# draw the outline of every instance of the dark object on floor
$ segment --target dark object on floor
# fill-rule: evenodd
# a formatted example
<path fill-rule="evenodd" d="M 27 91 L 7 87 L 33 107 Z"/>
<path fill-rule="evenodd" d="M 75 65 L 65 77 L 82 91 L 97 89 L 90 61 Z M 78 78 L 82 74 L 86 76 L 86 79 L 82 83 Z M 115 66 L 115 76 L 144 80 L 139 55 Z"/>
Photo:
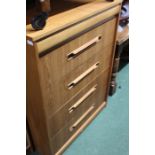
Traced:
<path fill-rule="evenodd" d="M 117 88 L 121 89 L 123 87 L 120 86 Z"/>
<path fill-rule="evenodd" d="M 118 32 L 116 44 L 116 48 L 114 60 L 113 65 L 112 75 L 110 84 L 109 95 L 113 95 L 116 91 L 117 85 L 116 79 L 117 75 L 118 70 L 119 72 L 119 67 L 121 66 L 122 68 L 122 63 L 120 63 L 120 58 L 122 61 L 121 54 L 122 56 L 125 52 L 123 51 L 128 51 L 129 54 L 129 37 L 128 33 L 129 29 L 127 25 L 126 28 L 125 26 L 121 32 Z M 126 57 L 122 57 L 125 58 L 128 62 L 128 55 L 127 53 Z"/>

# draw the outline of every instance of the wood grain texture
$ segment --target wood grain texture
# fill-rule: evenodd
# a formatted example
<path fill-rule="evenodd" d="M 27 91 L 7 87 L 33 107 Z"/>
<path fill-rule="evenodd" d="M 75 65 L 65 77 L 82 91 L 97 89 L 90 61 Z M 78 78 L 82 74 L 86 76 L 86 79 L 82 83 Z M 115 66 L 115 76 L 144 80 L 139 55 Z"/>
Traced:
<path fill-rule="evenodd" d="M 91 95 L 95 92 L 97 88 L 95 87 L 99 86 L 97 84 L 95 85 L 88 91 L 80 98 L 68 109 L 68 111 L 70 114 L 75 111 L 78 107 L 80 107 L 81 104 Z"/>
<path fill-rule="evenodd" d="M 106 105 L 106 102 L 104 102 L 101 104 L 100 105 L 95 111 L 93 111 L 92 115 L 90 115 L 80 127 L 80 129 L 79 127 L 77 131 L 76 129 L 76 132 L 71 136 L 70 137 L 66 142 L 67 143 L 63 143 L 65 144 L 54 154 L 57 155 L 61 155 L 64 151 L 73 141 L 83 130 L 87 127 L 96 116 Z M 50 143 L 53 144 L 53 142 Z"/>
<path fill-rule="evenodd" d="M 27 29 L 27 116 L 30 127 L 37 150 L 44 155 L 48 155 L 61 154 L 76 137 L 91 121 L 106 104 L 109 80 L 115 47 L 117 25 L 118 23 L 118 14 L 120 10 L 120 1 L 116 0 L 112 3 L 108 2 L 104 2 L 99 0 L 98 1 L 83 5 L 74 9 L 52 17 L 48 20 L 46 29 L 36 32 L 31 32 Z M 57 44 L 69 37 L 77 33 L 81 35 L 52 50 L 47 54 L 41 57 L 40 58 L 39 54 Z M 68 85 L 72 82 L 76 84 L 70 89 L 68 89 Z M 72 59 L 68 59 L 68 55 L 72 53 L 75 54 Z M 94 26 L 95 22 L 97 26 L 90 29 L 90 26 Z M 65 19 L 69 19 L 66 22 Z M 86 33 L 80 33 L 84 31 Z"/>
<path fill-rule="evenodd" d="M 109 58 L 111 57 L 113 37 L 116 24 L 115 26 L 116 19 L 113 19 L 104 25 L 82 36 L 77 39 L 72 41 L 64 46 L 58 49 L 39 59 L 39 67 L 41 82 L 42 91 L 44 100 L 44 104 L 46 112 L 47 112 L 47 116 L 51 115 L 54 113 L 73 96 L 83 87 L 90 81 L 94 78 L 96 77 L 97 73 L 98 73 L 105 69 L 109 66 Z M 73 60 L 69 61 L 67 61 L 67 57 L 68 53 L 84 44 L 94 37 L 100 35 L 98 34 L 102 35 L 102 38 L 100 42 L 99 42 L 94 46 L 88 49 L 83 53 L 77 57 Z M 97 62 L 101 62 L 98 68 L 87 77 L 80 82 L 75 88 L 69 91 L 68 90 L 67 85 L 94 64 Z"/>
<path fill-rule="evenodd" d="M 72 88 L 77 87 L 75 86 L 83 80 L 83 79 L 88 78 L 86 77 L 90 75 L 88 74 L 91 74 L 93 72 L 99 67 L 100 63 L 99 61 L 97 62 L 91 66 L 81 74 L 68 84 L 67 87 L 69 89 L 74 89 Z"/>
<path fill-rule="evenodd" d="M 86 30 L 84 29 L 89 29 L 90 26 L 91 28 L 91 26 L 96 24 L 106 19 L 116 15 L 116 13 L 117 15 L 120 9 L 120 6 L 118 6 L 114 8 L 109 10 L 109 11 L 104 12 L 104 13 L 99 15 L 94 18 L 92 18 L 86 21 L 76 25 L 57 34 L 47 38 L 47 39 L 42 40 L 44 41 L 40 41 L 36 43 L 34 44 L 36 44 L 38 53 L 42 53 L 41 52 L 53 47 L 54 46 L 67 39 L 72 36 L 73 36 L 80 32 Z"/>
<path fill-rule="evenodd" d="M 73 60 L 73 62 L 67 62 L 71 64 L 65 65 L 64 66 L 63 60 L 56 56 L 56 58 L 53 54 L 58 54 L 58 52 L 55 53 L 53 52 L 52 55 L 40 60 L 41 65 L 40 66 L 40 75 L 41 81 L 42 93 L 44 100 L 44 105 L 46 112 L 47 116 L 49 116 L 56 112 L 59 109 L 73 96 L 83 87 L 88 83 L 94 79 L 101 71 L 105 70 L 109 67 L 110 63 L 109 60 L 111 56 L 112 52 L 112 48 L 111 45 L 110 45 L 102 51 L 102 49 L 98 54 L 96 50 L 96 54 L 95 54 L 87 60 L 87 55 L 85 59 L 82 55 L 81 57 L 81 61 L 80 59 L 79 62 L 76 66 Z M 96 69 L 83 79 L 76 85 L 72 89 L 68 90 L 68 84 L 75 80 L 78 77 L 95 64 L 97 62 L 101 63 L 100 64 Z"/>
<path fill-rule="evenodd" d="M 67 55 L 67 60 L 72 60 L 73 59 L 83 52 L 87 49 L 93 46 L 101 40 L 102 36 L 98 36 L 96 37 L 84 44 L 78 48 L 72 51 L 68 54 Z"/>
<path fill-rule="evenodd" d="M 46 36 L 50 35 L 50 34 L 66 27 L 73 24 L 83 20 L 89 17 L 102 11 L 102 12 L 105 11 L 110 8 L 116 6 L 121 3 L 122 0 L 116 0 L 113 2 L 104 2 L 101 0 L 98 1 L 90 3 L 77 7 L 73 9 L 56 15 L 49 18 L 48 18 L 46 27 L 43 30 L 39 31 L 34 31 L 31 26 L 32 25 L 27 25 L 26 29 L 27 37 L 32 40 L 35 41 Z"/>
<path fill-rule="evenodd" d="M 79 124 L 84 120 L 85 120 L 86 117 L 92 112 L 95 107 L 95 104 L 94 104 L 90 107 L 89 108 L 86 112 L 85 110 L 84 114 L 79 118 L 78 119 L 78 120 L 73 124 L 69 127 L 69 131 L 72 132 L 77 128 L 78 128 Z"/>
<path fill-rule="evenodd" d="M 90 82 L 87 86 L 83 88 L 75 95 L 73 99 L 72 99 L 67 103 L 49 119 L 49 126 L 50 134 L 49 134 L 51 138 L 61 130 L 68 123 L 72 120 L 73 121 L 74 121 L 79 118 L 82 113 L 92 105 L 92 103 L 101 103 L 106 97 L 106 85 L 108 78 L 108 70 L 107 70 L 103 72 L 97 77 L 97 78 Z M 70 107 L 71 107 L 80 100 L 84 96 L 94 87 L 97 89 L 93 92 L 93 93 L 83 100 L 82 101 L 80 105 L 70 113 Z"/>
<path fill-rule="evenodd" d="M 34 47 L 27 44 L 26 48 L 26 80 L 27 78 L 26 86 L 27 106 L 26 104 L 27 114 L 27 118 L 32 135 L 32 136 L 35 146 L 39 152 L 43 153 L 43 154 L 47 155 L 51 153 L 50 151 L 48 139 L 48 133 L 44 131 L 47 131 L 47 128 L 45 116 L 45 113 L 42 102 L 43 103 L 40 85 L 39 75 L 38 73 L 37 58 L 36 54 L 34 50 Z"/>
<path fill-rule="evenodd" d="M 117 32 L 117 37 L 116 42 L 119 46 L 120 45 L 124 42 L 129 39 L 129 26 L 127 26 L 129 25 L 125 26 L 121 32 Z"/>

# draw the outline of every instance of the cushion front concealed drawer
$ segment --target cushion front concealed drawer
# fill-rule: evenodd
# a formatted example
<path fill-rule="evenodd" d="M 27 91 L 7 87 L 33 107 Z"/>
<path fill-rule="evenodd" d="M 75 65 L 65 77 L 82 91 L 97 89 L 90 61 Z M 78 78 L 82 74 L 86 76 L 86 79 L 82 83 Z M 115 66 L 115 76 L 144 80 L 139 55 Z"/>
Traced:
<path fill-rule="evenodd" d="M 60 129 L 64 128 L 65 125 L 66 127 L 66 123 L 73 122 L 77 120 L 92 104 L 96 104 L 96 106 L 103 102 L 105 100 L 106 92 L 106 85 L 108 77 L 108 72 L 107 70 L 103 72 L 102 72 L 100 76 L 96 78 L 93 82 L 90 83 L 84 88 L 76 95 L 65 105 L 49 119 L 50 124 L 49 125 L 50 136 L 53 137 Z"/>

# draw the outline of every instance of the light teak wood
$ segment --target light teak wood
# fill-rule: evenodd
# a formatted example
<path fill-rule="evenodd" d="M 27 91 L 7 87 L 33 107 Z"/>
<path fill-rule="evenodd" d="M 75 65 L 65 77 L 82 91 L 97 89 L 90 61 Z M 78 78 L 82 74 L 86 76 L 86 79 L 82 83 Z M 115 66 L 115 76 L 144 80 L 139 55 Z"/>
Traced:
<path fill-rule="evenodd" d="M 106 69 L 110 64 L 110 59 L 112 52 L 112 47 L 111 45 L 113 41 L 113 36 L 115 28 L 116 19 L 114 17 L 114 19 L 94 30 L 74 40 L 67 44 L 53 51 L 41 58 L 40 59 L 40 64 L 39 62 L 40 68 L 40 77 L 42 88 L 44 91 L 42 93 L 44 99 L 44 103 L 47 114 L 47 115 L 51 115 L 54 112 L 61 108 L 63 104 L 64 104 L 69 100 L 71 96 L 73 96 L 83 87 L 90 81 L 95 78 L 97 74 Z M 98 34 L 103 34 L 103 36 L 100 42 L 99 42 L 94 46 L 88 49 L 83 53 L 71 61 L 67 61 L 67 59 L 66 55 L 73 49 L 75 49 L 80 46 L 84 44 L 92 38 L 97 35 L 98 37 Z M 85 78 L 78 83 L 74 88 L 69 91 L 68 90 L 68 84 L 69 84 L 82 74 L 84 73 L 97 62 L 99 62 L 99 66 Z M 109 26 L 110 30 L 106 31 Z M 52 113 L 50 112 L 53 111 Z"/>
<path fill-rule="evenodd" d="M 80 47 L 74 50 L 70 53 L 67 55 L 67 59 L 70 60 L 76 57 L 83 52 L 88 48 L 94 45 L 95 44 L 100 41 L 101 37 L 102 36 L 97 36 L 99 37 L 96 37 L 93 39 L 89 41 Z"/>
<path fill-rule="evenodd" d="M 98 104 L 99 105 L 106 97 L 106 84 L 108 80 L 108 70 L 107 70 L 103 72 L 97 78 L 92 81 L 90 81 L 90 83 L 83 88 L 70 100 L 58 111 L 50 118 L 49 117 L 49 122 L 50 136 L 51 138 L 55 136 L 61 129 L 65 127 L 68 123 L 72 121 L 73 122 L 77 120 L 82 114 L 85 110 L 86 110 L 94 103 Z M 78 105 L 71 113 L 70 111 L 71 107 L 75 106 L 73 105 Z M 52 128 L 52 127 L 54 123 L 54 128 Z M 92 92 L 90 95 L 91 90 Z M 92 91 L 93 89 L 94 91 Z M 95 89 L 97 90 L 94 90 Z M 64 135 L 65 137 L 65 134 Z"/>
<path fill-rule="evenodd" d="M 83 73 L 77 77 L 77 78 L 67 85 L 69 90 L 70 89 L 71 89 L 76 86 L 79 82 L 85 78 L 92 72 L 99 67 L 99 62 L 96 62 L 94 65 L 89 68 Z"/>
<path fill-rule="evenodd" d="M 101 71 L 105 70 L 109 67 L 110 63 L 110 58 L 112 54 L 112 48 L 113 47 L 109 46 L 108 47 L 104 49 L 104 51 L 97 54 L 92 57 L 84 62 L 78 64 L 75 70 L 74 65 L 68 65 L 65 70 L 61 67 L 65 65 L 62 64 L 60 65 L 58 60 L 53 58 L 48 60 L 49 61 L 42 60 L 42 66 L 40 66 L 41 71 L 40 69 L 41 74 L 40 77 L 41 81 L 41 85 L 44 91 L 42 93 L 44 100 L 44 104 L 46 112 L 48 116 L 54 113 L 59 109 L 73 96 L 77 93 L 78 93 L 80 89 L 95 78 Z M 99 61 L 99 65 L 94 71 L 94 64 L 98 63 Z M 53 65 L 54 63 L 57 64 L 55 68 Z M 72 85 L 71 86 L 72 82 L 74 87 L 70 89 Z"/>
<path fill-rule="evenodd" d="M 95 14 L 99 14 L 101 12 L 105 12 L 111 8 L 117 6 L 121 4 L 122 0 L 116 0 L 113 2 L 109 2 L 101 0 L 100 0 L 90 3 L 86 4 L 73 9 L 53 16 L 49 18 L 48 18 L 46 27 L 43 30 L 39 31 L 34 31 L 31 25 L 27 25 L 26 29 L 28 38 L 34 41 L 36 41 L 57 31 L 64 28 L 74 24 L 81 21 L 85 20 L 87 18 L 94 16 Z M 112 12 L 109 13 L 111 14 Z M 110 16 L 112 15 L 108 15 Z M 105 18 L 107 18 L 106 16 Z"/>
<path fill-rule="evenodd" d="M 72 132 L 76 127 L 77 129 L 77 127 L 87 116 L 94 108 L 94 105 L 92 105 L 79 119 L 68 129 Z"/>
<path fill-rule="evenodd" d="M 52 35 L 52 36 L 45 39 L 36 43 L 38 53 L 40 54 L 44 51 L 45 51 L 50 48 L 52 48 L 57 45 L 61 43 L 65 40 L 68 40 L 68 38 L 73 38 L 71 37 L 77 34 L 90 28 L 91 28 L 92 24 L 94 25 L 100 22 L 106 21 L 106 19 L 116 15 L 120 9 L 120 6 L 118 6 L 116 7 L 111 9 L 98 15 L 94 18 L 91 18 L 74 26 L 59 33 L 55 35 Z M 109 30 L 111 29 L 109 28 L 108 28 Z"/>
<path fill-rule="evenodd" d="M 26 75 L 27 83 L 26 81 L 27 88 L 27 92 L 26 90 L 27 96 L 27 107 L 26 105 L 27 111 L 27 117 L 30 129 L 31 129 L 32 138 L 34 142 L 35 146 L 36 149 L 46 155 L 48 155 L 51 153 L 49 144 L 48 139 L 48 133 L 43 131 L 47 131 L 47 127 L 45 115 L 45 111 L 44 110 L 42 96 L 41 91 L 40 82 L 38 74 L 38 59 L 35 51 L 33 47 L 28 45 L 27 44 L 26 60 L 26 66 L 27 64 L 26 71 Z"/>
<path fill-rule="evenodd" d="M 59 155 L 63 153 L 65 149 L 69 146 L 76 137 L 90 124 L 88 123 L 92 123 L 91 122 L 102 109 L 106 106 L 106 102 L 104 102 L 95 110 L 97 111 L 93 111 L 95 112 L 82 124 L 80 128 L 78 128 L 78 130 L 71 136 L 70 136 L 69 140 L 65 143 L 64 144 L 55 155 Z M 54 142 L 50 143 L 53 144 L 53 143 Z"/>
<path fill-rule="evenodd" d="M 96 85 L 92 88 L 83 96 L 72 106 L 68 109 L 69 113 L 71 113 L 82 104 L 82 102 L 86 100 L 92 93 L 96 91 L 96 89 L 97 85 Z"/>
<path fill-rule="evenodd" d="M 29 25 L 27 28 L 27 116 L 29 124 L 33 137 L 35 145 L 38 151 L 45 155 L 57 154 L 61 154 L 75 138 L 90 122 L 105 105 L 107 98 L 110 73 L 110 70 L 114 53 L 116 32 L 117 26 L 118 16 L 120 9 L 120 1 L 118 0 L 111 3 L 108 2 L 98 1 L 78 7 L 74 9 L 52 17 L 47 22 L 47 27 L 39 32 L 30 32 Z M 68 20 L 63 22 L 62 18 L 66 19 Z"/>

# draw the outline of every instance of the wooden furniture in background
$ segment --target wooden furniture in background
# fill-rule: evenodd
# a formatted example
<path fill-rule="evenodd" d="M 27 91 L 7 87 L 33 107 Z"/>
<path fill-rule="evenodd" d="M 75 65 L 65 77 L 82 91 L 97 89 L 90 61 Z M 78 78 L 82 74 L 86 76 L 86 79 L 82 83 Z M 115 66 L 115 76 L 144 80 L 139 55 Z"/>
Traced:
<path fill-rule="evenodd" d="M 113 68 L 111 80 L 110 85 L 109 95 L 113 95 L 116 91 L 117 84 L 116 79 L 117 73 L 120 66 L 119 67 L 120 61 L 120 57 L 123 51 L 124 51 L 128 48 L 129 48 L 129 36 L 128 32 L 130 30 L 128 30 L 129 28 L 127 24 L 129 23 L 129 1 L 127 0 L 123 0 L 120 16 L 119 21 L 119 26 L 117 38 L 117 44 L 116 48 L 114 61 L 113 64 Z M 124 29 L 120 31 L 119 29 Z M 128 46 L 126 46 L 127 44 Z"/>
<path fill-rule="evenodd" d="M 117 85 L 116 76 L 117 78 L 117 73 L 119 69 L 120 59 L 120 57 L 123 51 L 124 47 L 126 47 L 129 43 L 129 29 L 128 25 L 124 27 L 122 31 L 117 33 L 116 46 L 115 56 L 114 58 L 113 67 L 111 79 L 110 85 L 109 94 L 112 95 L 116 92 Z"/>
<path fill-rule="evenodd" d="M 48 18 L 46 27 L 42 30 L 38 31 L 34 31 L 30 25 L 27 25 L 27 34 L 26 38 L 27 46 L 27 57 L 26 61 L 27 65 L 27 117 L 35 147 L 42 155 L 60 155 L 69 145 L 84 129 L 106 105 L 113 61 L 119 13 L 121 8 L 121 0 L 116 0 L 113 2 L 102 1 L 98 0 L 75 8 L 64 12 L 58 13 Z"/>
<path fill-rule="evenodd" d="M 48 12 L 50 12 L 52 8 L 51 7 L 51 1 L 49 0 L 39 0 L 41 5 L 41 11 Z"/>

